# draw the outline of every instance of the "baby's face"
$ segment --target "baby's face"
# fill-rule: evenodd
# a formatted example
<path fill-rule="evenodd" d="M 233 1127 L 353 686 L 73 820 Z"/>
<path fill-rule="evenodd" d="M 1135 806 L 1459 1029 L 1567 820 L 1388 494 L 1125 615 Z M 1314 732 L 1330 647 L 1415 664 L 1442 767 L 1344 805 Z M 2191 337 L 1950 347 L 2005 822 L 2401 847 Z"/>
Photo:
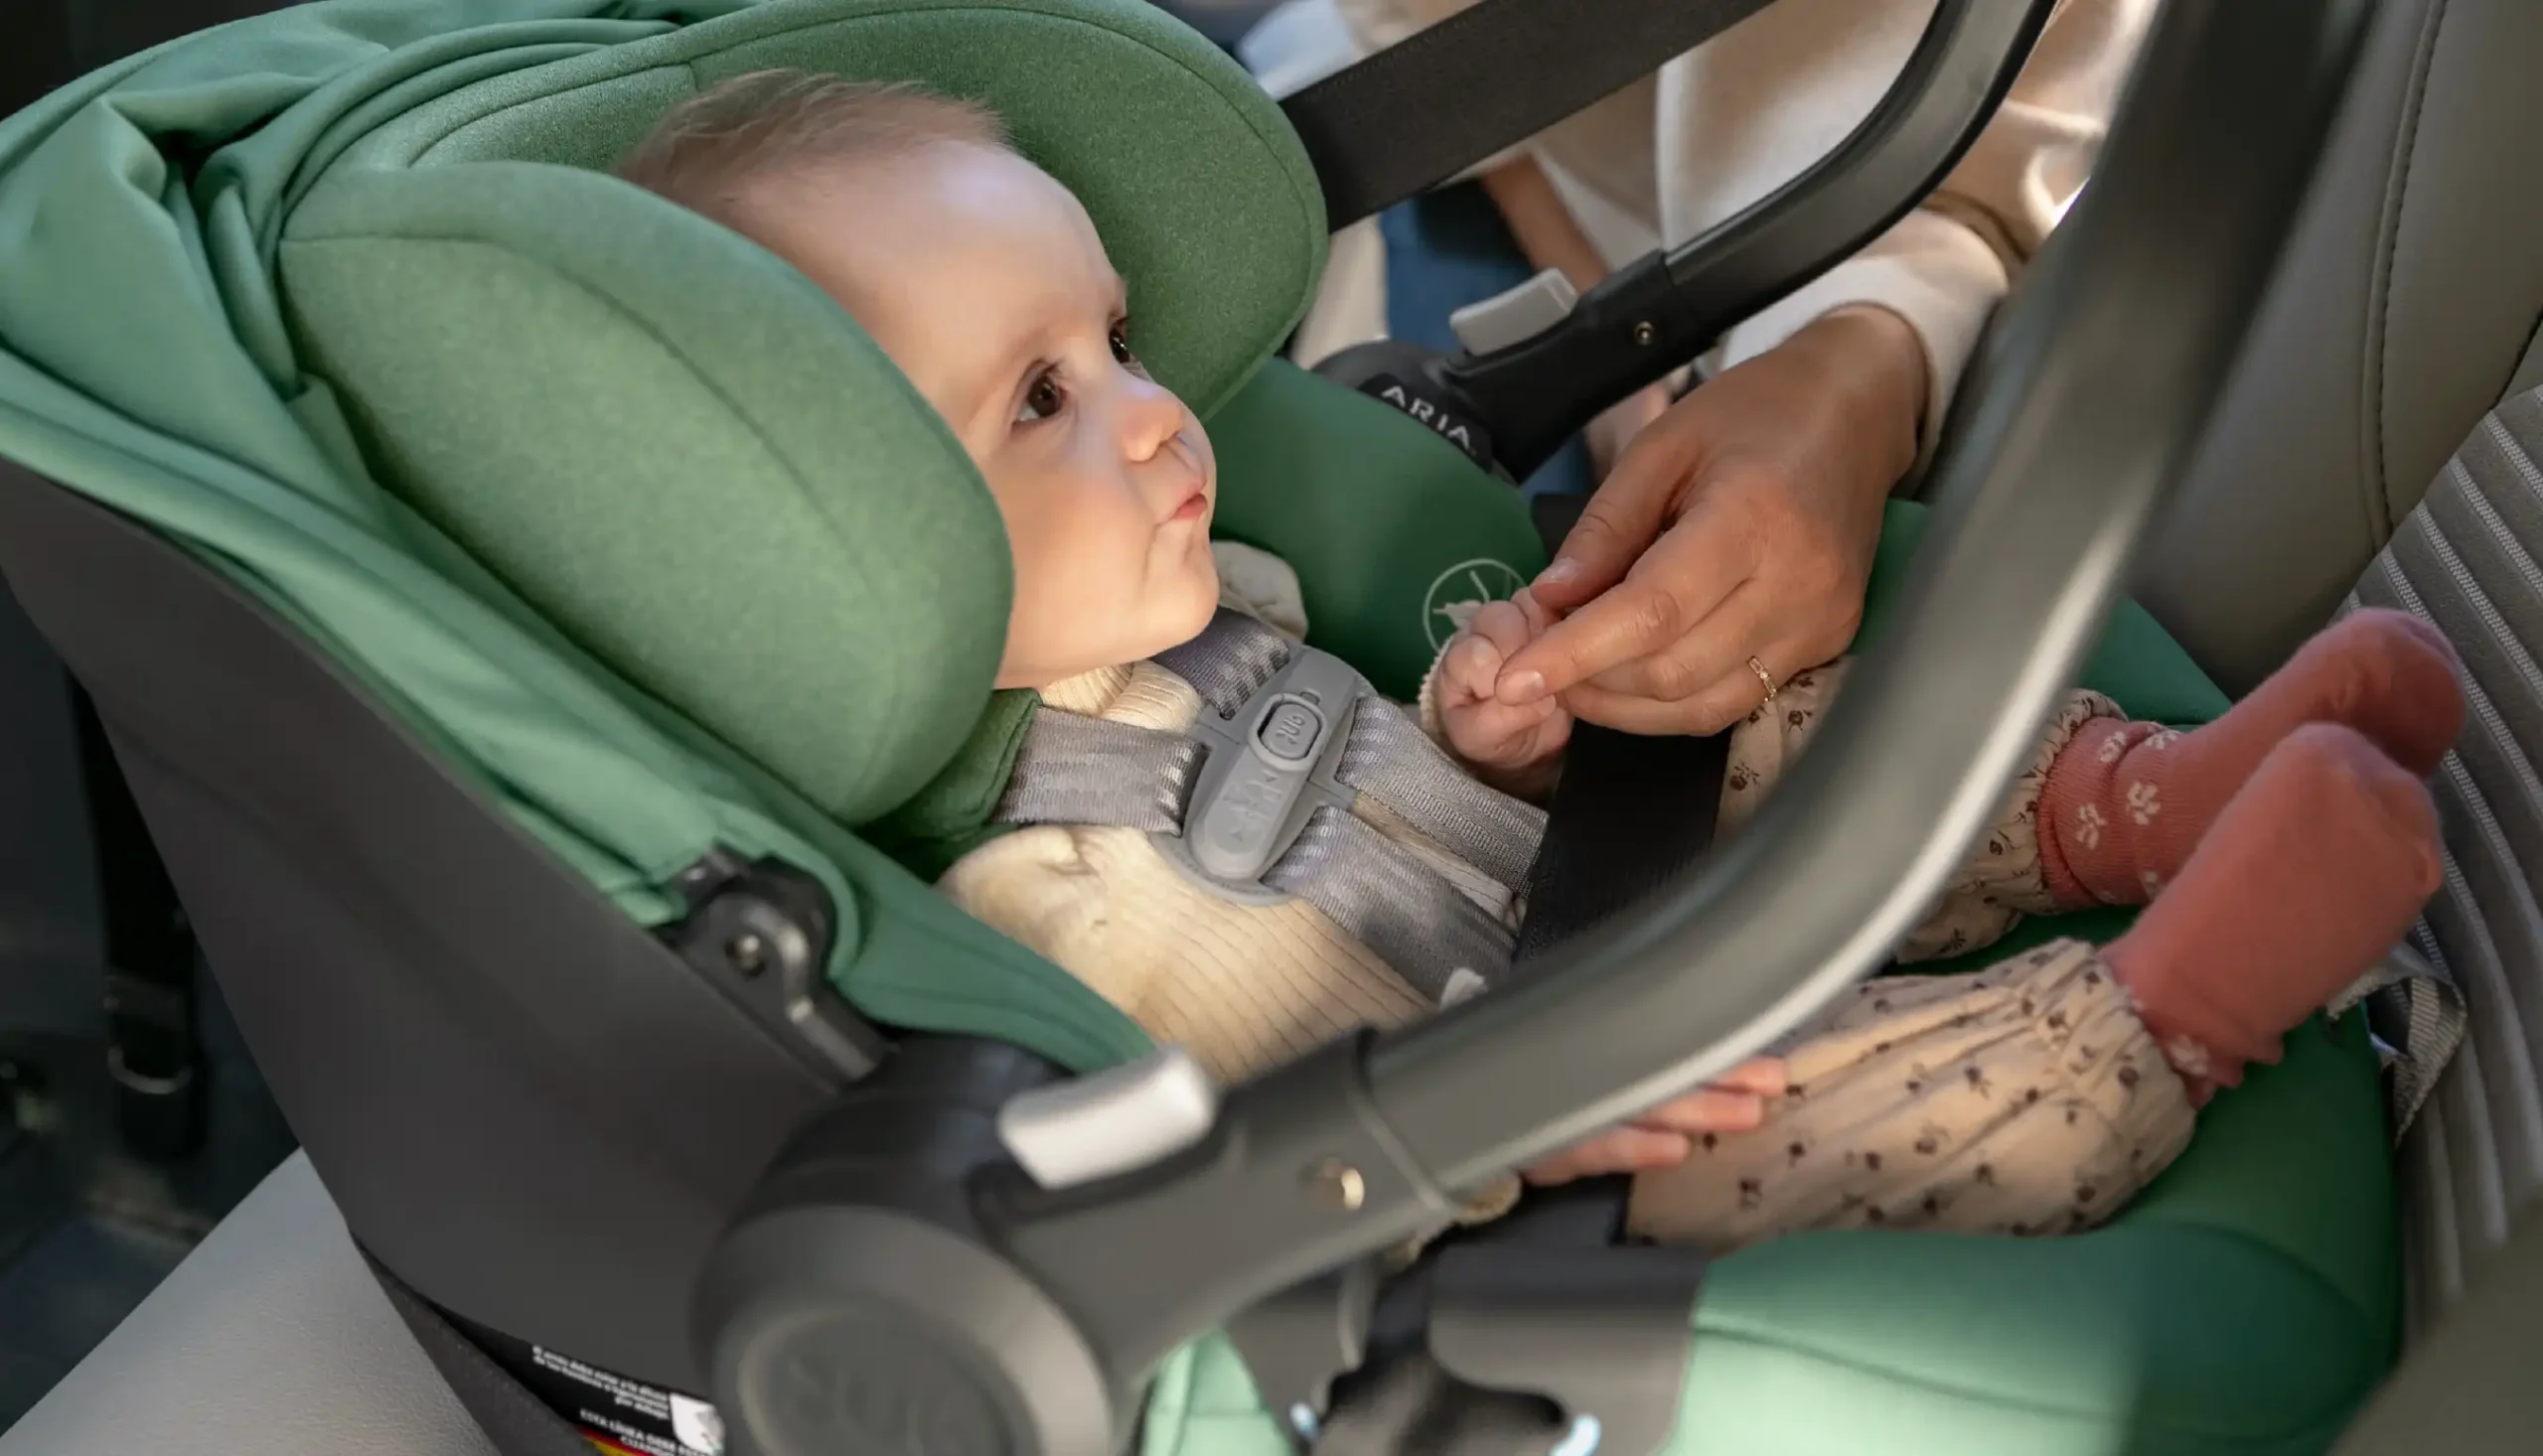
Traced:
<path fill-rule="evenodd" d="M 789 198 L 775 225 L 790 259 L 843 303 L 951 427 L 981 471 L 1002 514 L 1017 577 L 999 687 L 1039 687 L 1093 668 L 1141 659 L 1198 635 L 1216 607 L 1219 586 L 1208 540 L 1216 488 L 1214 457 L 1198 421 L 1176 396 L 1150 379 L 1126 344 L 1124 289 L 1084 210 L 1068 191 L 1030 164 L 1001 150 L 945 142 Z"/>

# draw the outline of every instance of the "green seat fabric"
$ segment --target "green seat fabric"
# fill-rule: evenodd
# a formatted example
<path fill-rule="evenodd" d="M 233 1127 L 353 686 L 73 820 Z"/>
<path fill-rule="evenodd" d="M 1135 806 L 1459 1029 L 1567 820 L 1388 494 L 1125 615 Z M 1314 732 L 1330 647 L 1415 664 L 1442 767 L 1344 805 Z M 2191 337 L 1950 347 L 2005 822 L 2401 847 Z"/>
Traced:
<path fill-rule="evenodd" d="M 956 912 L 876 842 L 901 834 L 949 841 L 983 820 L 1023 714 L 986 690 L 1006 602 L 1004 544 L 977 477 L 854 324 L 773 257 L 595 172 L 678 96 L 735 72 L 778 63 L 922 81 L 989 100 L 1032 155 L 1082 194 L 1130 283 L 1140 351 L 1209 417 L 1224 468 L 1223 528 L 1297 565 L 1318 639 L 1407 696 L 1464 604 L 1510 591 L 1543 561 L 1519 501 L 1414 422 L 1267 358 L 1295 320 L 1321 268 L 1323 218 L 1301 151 L 1274 107 L 1228 59 L 1149 7 L 1121 0 L 339 0 L 235 23 L 117 64 L 0 124 L 0 453 L 155 528 L 254 594 L 346 668 L 501 809 L 643 925 L 674 917 L 673 877 L 717 846 L 806 868 L 839 907 L 833 982 L 882 1022 L 1004 1038 L 1080 1070 L 1143 1051 L 1139 1030 L 1065 974 Z M 2354 1021 L 2297 1036 L 2284 1063 L 2218 1101 L 2190 1153 L 2111 1228 L 2061 1240 L 1809 1234 L 1718 1264 L 1701 1307 L 1679 1453 L 2318 1452 L 2391 1360 L 2399 1293 L 2375 1060 Z M 1224 1340 L 1201 1338 L 1161 1372 L 1144 1438 L 1150 1456 L 1231 1456 L 1290 1448 Z M 2086 678 L 2148 716 L 2194 723 L 2223 701 L 2141 612 L 2121 611 Z M 1923 519 L 1899 506 L 1886 530 L 1868 636 Z M 2101 915 L 2026 930 L 2108 936 L 2121 920 Z"/>

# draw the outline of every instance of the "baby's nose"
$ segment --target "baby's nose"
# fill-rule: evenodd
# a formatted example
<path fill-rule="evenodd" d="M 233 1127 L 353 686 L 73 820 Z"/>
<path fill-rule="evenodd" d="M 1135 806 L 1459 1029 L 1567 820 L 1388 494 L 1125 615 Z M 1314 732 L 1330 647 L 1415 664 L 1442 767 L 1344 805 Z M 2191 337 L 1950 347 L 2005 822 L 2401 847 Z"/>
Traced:
<path fill-rule="evenodd" d="M 1188 418 L 1178 398 L 1168 391 L 1143 381 L 1126 402 L 1124 418 L 1125 445 L 1134 459 L 1144 462 L 1180 442 L 1184 459 L 1188 464 L 1193 456 L 1188 442 L 1180 439 Z"/>

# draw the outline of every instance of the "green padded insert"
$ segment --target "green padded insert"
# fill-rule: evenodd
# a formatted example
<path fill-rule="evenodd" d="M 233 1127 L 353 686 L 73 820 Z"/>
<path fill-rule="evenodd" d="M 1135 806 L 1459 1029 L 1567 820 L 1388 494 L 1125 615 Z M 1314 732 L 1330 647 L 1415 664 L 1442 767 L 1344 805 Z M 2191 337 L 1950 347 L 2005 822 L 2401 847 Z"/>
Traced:
<path fill-rule="evenodd" d="M 739 237 L 596 171 L 682 93 L 742 72 L 780 65 L 922 82 L 993 103 L 1025 151 L 1085 199 L 1130 286 L 1136 343 L 1162 379 L 1207 409 L 1230 395 L 1294 322 L 1321 263 L 1321 202 L 1295 143 L 1267 97 L 1224 57 L 1147 7 L 1108 0 L 793 0 L 640 42 L 507 73 L 446 93 L 352 144 L 308 188 L 282 233 L 279 278 L 300 364 L 339 397 L 372 471 L 591 654 L 854 825 L 888 812 L 940 772 L 986 700 L 1006 622 L 1011 574 L 993 504 L 951 435 L 846 315 L 791 268 Z"/>

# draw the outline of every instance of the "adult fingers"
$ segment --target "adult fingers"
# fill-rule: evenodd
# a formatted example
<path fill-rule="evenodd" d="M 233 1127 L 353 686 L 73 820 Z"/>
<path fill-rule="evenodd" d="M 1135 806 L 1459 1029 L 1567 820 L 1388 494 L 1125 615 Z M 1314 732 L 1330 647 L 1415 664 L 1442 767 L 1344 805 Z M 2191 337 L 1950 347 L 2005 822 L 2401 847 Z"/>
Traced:
<path fill-rule="evenodd" d="M 1753 536 L 1700 501 L 1642 555 L 1620 582 L 1552 626 L 1504 664 L 1497 694 L 1507 703 L 1564 691 L 1604 671 L 1669 647 L 1712 612 L 1754 573 L 1756 561 Z"/>
<path fill-rule="evenodd" d="M 1591 676 L 1584 685 L 1609 693 L 1661 702 L 1681 702 L 1717 685 L 1735 668 L 1745 672 L 1747 657 L 1760 652 L 1779 630 L 1777 592 L 1754 576 L 1736 586 L 1721 603 L 1673 642 L 1644 656 L 1623 662 Z"/>
<path fill-rule="evenodd" d="M 1571 611 L 1620 582 L 1667 525 L 1671 508 L 1690 483 L 1696 455 L 1680 437 L 1691 432 L 1672 428 L 1666 415 L 1638 434 L 1590 500 L 1551 563 L 1533 584 L 1539 598 L 1558 615 Z"/>
<path fill-rule="evenodd" d="M 1631 734 L 1708 736 L 1728 729 L 1756 710 L 1766 700 L 1765 686 L 1743 660 L 1704 689 L 1673 702 L 1608 691 L 1592 683 L 1579 684 L 1563 695 L 1564 705 L 1581 720 Z M 1781 665 L 1810 660 L 1789 640 L 1771 644 L 1756 655 L 1779 685 L 1797 668 Z"/>

